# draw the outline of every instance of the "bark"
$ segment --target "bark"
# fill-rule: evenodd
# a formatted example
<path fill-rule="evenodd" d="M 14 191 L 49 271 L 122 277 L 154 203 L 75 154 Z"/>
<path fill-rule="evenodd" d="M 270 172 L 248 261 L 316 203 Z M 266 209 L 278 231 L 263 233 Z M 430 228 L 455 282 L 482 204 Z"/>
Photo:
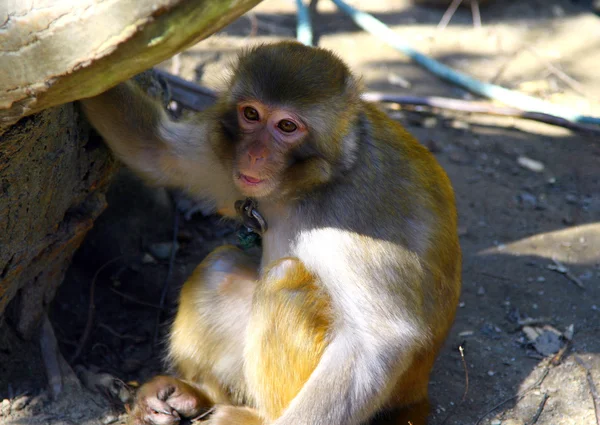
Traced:
<path fill-rule="evenodd" d="M 109 152 L 91 130 L 72 101 L 95 95 L 147 69 L 217 31 L 260 1 L 252 0 L 0 0 L 0 320 L 10 302 L 10 321 L 21 337 L 31 338 L 64 275 L 74 253 L 106 204 L 104 195 L 115 167 Z"/>
<path fill-rule="evenodd" d="M 99 137 L 90 138 L 90 128 L 73 103 L 52 108 L 24 119 L 4 133 L 0 140 L 0 317 L 15 294 L 20 293 L 13 306 L 12 317 L 20 336 L 31 337 L 62 279 L 72 256 L 96 218 L 106 205 L 104 194 L 116 165 Z"/>

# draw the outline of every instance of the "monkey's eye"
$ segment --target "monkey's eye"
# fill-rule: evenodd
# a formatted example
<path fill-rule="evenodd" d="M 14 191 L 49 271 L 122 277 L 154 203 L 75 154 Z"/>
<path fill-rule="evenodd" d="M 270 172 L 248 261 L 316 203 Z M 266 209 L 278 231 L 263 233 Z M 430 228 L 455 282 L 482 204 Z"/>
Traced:
<path fill-rule="evenodd" d="M 288 120 L 280 120 L 278 124 L 278 128 L 284 132 L 288 133 L 292 133 L 293 132 L 297 129 L 297 125 L 293 122 Z"/>
<path fill-rule="evenodd" d="M 259 119 L 259 114 L 257 110 L 251 107 L 247 106 L 248 107 L 245 107 L 243 111 L 245 118 L 249 120 L 250 121 L 258 121 Z"/>

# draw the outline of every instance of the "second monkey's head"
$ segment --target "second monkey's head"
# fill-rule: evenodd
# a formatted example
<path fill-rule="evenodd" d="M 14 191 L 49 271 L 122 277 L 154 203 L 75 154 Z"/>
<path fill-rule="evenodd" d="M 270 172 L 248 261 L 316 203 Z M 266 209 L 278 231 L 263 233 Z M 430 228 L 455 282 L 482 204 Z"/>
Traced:
<path fill-rule="evenodd" d="M 317 187 L 328 182 L 338 174 L 352 165 L 357 138 L 356 124 L 360 105 L 360 90 L 358 82 L 346 65 L 332 53 L 324 49 L 308 47 L 296 42 L 282 42 L 275 44 L 257 46 L 241 54 L 227 90 L 219 102 L 220 121 L 223 137 L 219 147 L 226 159 L 231 160 L 235 184 L 243 195 L 256 198 L 279 197 L 301 197 Z"/>

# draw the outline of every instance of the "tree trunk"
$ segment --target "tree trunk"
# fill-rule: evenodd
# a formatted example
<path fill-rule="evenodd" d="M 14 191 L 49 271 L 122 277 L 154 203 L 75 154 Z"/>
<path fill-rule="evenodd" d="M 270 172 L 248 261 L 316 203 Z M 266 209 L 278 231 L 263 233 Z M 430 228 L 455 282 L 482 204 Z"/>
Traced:
<path fill-rule="evenodd" d="M 22 337 L 31 337 L 62 279 L 74 253 L 106 204 L 104 195 L 115 167 L 109 152 L 98 137 L 91 137 L 92 132 L 72 101 L 97 94 L 154 65 L 215 32 L 258 3 L 260 0 L 73 0 L 0 0 L 0 146 L 0 320 L 4 315 L 10 301 L 11 322 Z"/>

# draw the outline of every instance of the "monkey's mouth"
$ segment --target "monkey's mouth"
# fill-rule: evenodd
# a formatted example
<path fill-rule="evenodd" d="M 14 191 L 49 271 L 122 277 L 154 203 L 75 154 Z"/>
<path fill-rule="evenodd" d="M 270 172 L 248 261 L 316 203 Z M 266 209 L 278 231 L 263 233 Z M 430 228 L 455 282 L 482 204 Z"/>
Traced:
<path fill-rule="evenodd" d="M 264 182 L 264 180 L 253 177 L 240 173 L 239 179 L 243 184 L 251 186 L 256 186 Z"/>

